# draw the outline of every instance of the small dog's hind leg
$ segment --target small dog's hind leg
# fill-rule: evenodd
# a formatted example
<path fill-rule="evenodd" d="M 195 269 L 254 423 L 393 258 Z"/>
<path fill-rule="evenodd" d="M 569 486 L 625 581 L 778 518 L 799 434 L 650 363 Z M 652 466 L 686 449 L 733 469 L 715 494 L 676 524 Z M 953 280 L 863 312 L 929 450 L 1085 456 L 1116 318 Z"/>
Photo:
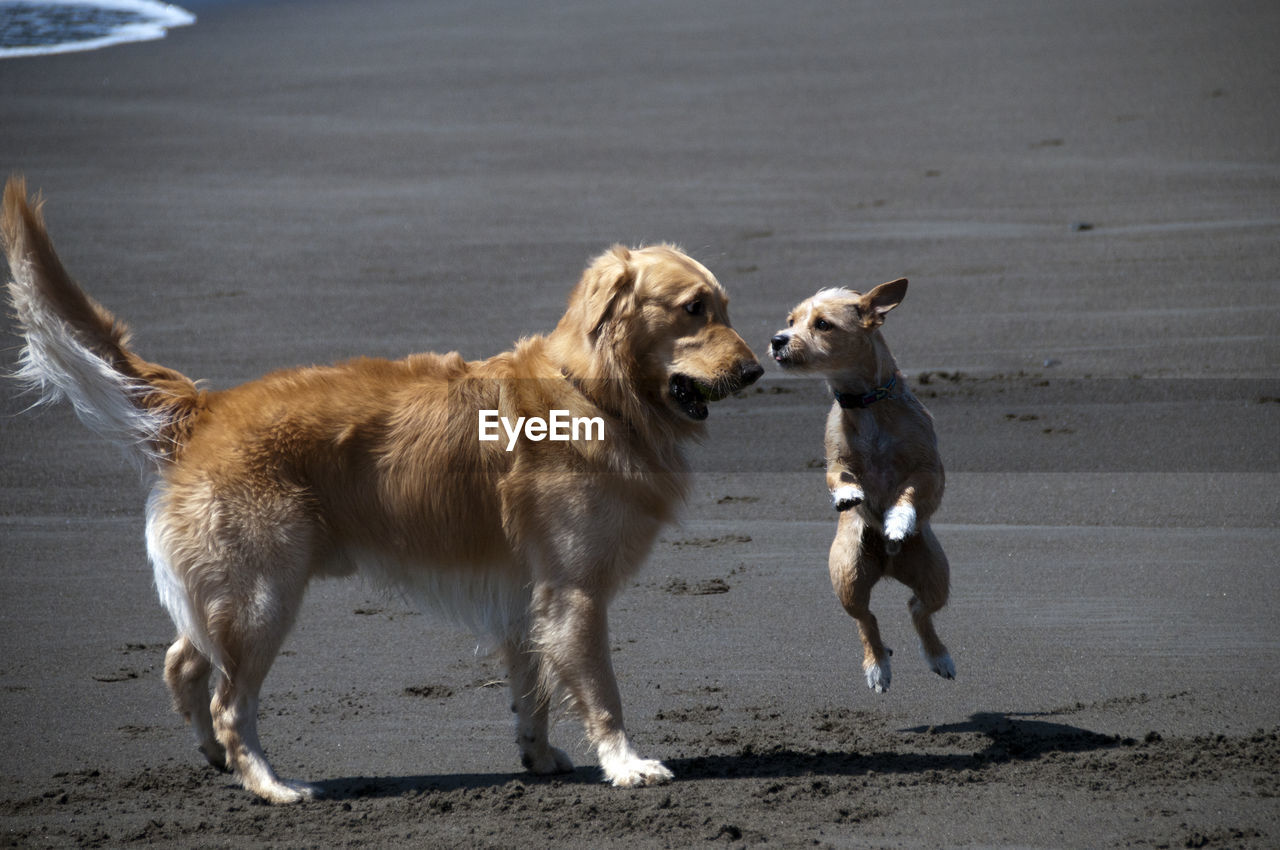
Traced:
<path fill-rule="evenodd" d="M 863 651 L 863 669 L 868 687 L 880 694 L 886 692 L 891 682 L 890 650 L 883 644 L 875 615 L 868 609 L 871 592 L 883 573 L 883 568 L 866 546 L 866 536 L 871 533 L 854 514 L 844 514 L 829 554 L 829 570 L 833 588 L 842 605 L 857 624 Z"/>
<path fill-rule="evenodd" d="M 915 561 L 911 566 L 910 581 L 906 582 L 914 592 L 908 604 L 913 623 L 920 638 L 921 654 L 932 671 L 946 679 L 954 679 L 956 674 L 955 665 L 946 647 L 938 636 L 932 620 L 933 615 L 947 604 L 949 593 L 949 564 L 935 536 L 927 524 L 921 530 L 919 546 L 909 549 Z"/>
<path fill-rule="evenodd" d="M 892 650 L 884 646 L 881 638 L 877 619 L 867 606 L 869 590 L 861 600 L 845 606 L 847 611 L 856 620 L 863 649 L 863 670 L 867 686 L 877 693 L 886 693 L 891 683 L 891 660 Z"/>

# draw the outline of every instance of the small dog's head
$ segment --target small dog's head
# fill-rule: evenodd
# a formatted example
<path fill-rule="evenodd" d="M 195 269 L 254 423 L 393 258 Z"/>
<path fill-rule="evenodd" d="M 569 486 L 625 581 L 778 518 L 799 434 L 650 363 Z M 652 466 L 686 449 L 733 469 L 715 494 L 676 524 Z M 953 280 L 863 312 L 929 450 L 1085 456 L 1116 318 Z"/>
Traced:
<path fill-rule="evenodd" d="M 561 340 L 574 339 L 582 344 L 571 370 L 582 379 L 609 379 L 683 421 L 702 421 L 708 414 L 707 402 L 718 400 L 754 382 L 764 372 L 749 347 L 733 329 L 728 318 L 728 295 L 707 268 L 671 245 L 656 245 L 635 249 L 616 246 L 593 261 L 584 274 L 555 335 Z"/>
<path fill-rule="evenodd" d="M 826 373 L 846 370 L 873 363 L 879 328 L 883 323 L 885 314 L 898 305 L 906 295 L 907 279 L 899 279 L 879 286 L 865 294 L 844 288 L 824 289 L 795 307 L 788 316 L 788 326 L 773 336 L 770 342 L 770 354 L 781 368 Z"/>

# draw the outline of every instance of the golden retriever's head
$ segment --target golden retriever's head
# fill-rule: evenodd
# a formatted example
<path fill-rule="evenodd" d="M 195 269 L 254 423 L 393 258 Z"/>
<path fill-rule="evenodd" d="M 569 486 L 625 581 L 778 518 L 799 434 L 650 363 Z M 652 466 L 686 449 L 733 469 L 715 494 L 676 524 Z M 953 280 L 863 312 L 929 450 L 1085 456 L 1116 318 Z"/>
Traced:
<path fill-rule="evenodd" d="M 886 314 L 900 303 L 906 295 L 907 279 L 900 279 L 878 286 L 866 294 L 843 288 L 824 289 L 797 305 L 788 315 L 788 326 L 777 333 L 770 341 L 770 354 L 782 368 L 823 373 L 874 368 L 879 346 L 885 345 L 878 332 Z"/>
<path fill-rule="evenodd" d="M 701 421 L 708 416 L 707 402 L 718 400 L 754 382 L 764 371 L 747 345 L 729 324 L 728 296 L 709 270 L 671 245 L 656 245 L 632 250 L 617 245 L 593 261 L 585 271 L 551 340 L 567 373 L 601 388 L 619 410 L 632 407 L 623 396 L 629 396 L 666 415 L 686 421 Z"/>

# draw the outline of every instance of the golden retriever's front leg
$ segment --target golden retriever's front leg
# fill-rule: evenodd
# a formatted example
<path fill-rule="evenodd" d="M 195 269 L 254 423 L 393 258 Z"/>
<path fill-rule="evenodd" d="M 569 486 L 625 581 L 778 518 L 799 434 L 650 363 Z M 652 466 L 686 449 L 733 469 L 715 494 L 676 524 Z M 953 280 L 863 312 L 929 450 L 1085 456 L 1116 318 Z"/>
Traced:
<path fill-rule="evenodd" d="M 507 666 L 512 698 L 512 711 L 517 715 L 517 740 L 523 766 L 533 774 L 546 774 L 565 773 L 573 770 L 573 763 L 567 754 L 548 743 L 548 694 L 540 675 L 541 653 L 527 641 L 513 641 L 502 647 Z"/>
<path fill-rule="evenodd" d="M 611 662 L 608 641 L 606 599 L 597 591 L 579 586 L 542 584 L 535 589 L 535 639 L 559 684 L 566 689 L 585 726 L 588 738 L 595 745 L 600 765 L 607 781 L 618 787 L 637 787 L 663 783 L 673 779 L 673 774 L 660 761 L 641 758 L 631 745 L 625 731 L 620 695 Z"/>

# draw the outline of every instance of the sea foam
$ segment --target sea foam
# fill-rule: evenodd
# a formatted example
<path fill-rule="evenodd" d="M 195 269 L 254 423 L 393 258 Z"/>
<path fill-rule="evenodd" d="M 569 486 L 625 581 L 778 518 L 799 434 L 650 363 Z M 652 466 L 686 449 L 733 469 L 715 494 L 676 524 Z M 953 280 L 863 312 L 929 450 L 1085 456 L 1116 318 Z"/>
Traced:
<path fill-rule="evenodd" d="M 150 0 L 0 0 L 0 58 L 30 56 L 90 50 L 128 42 L 162 39 L 170 28 L 193 24 L 196 19 L 193 14 L 176 6 Z"/>

